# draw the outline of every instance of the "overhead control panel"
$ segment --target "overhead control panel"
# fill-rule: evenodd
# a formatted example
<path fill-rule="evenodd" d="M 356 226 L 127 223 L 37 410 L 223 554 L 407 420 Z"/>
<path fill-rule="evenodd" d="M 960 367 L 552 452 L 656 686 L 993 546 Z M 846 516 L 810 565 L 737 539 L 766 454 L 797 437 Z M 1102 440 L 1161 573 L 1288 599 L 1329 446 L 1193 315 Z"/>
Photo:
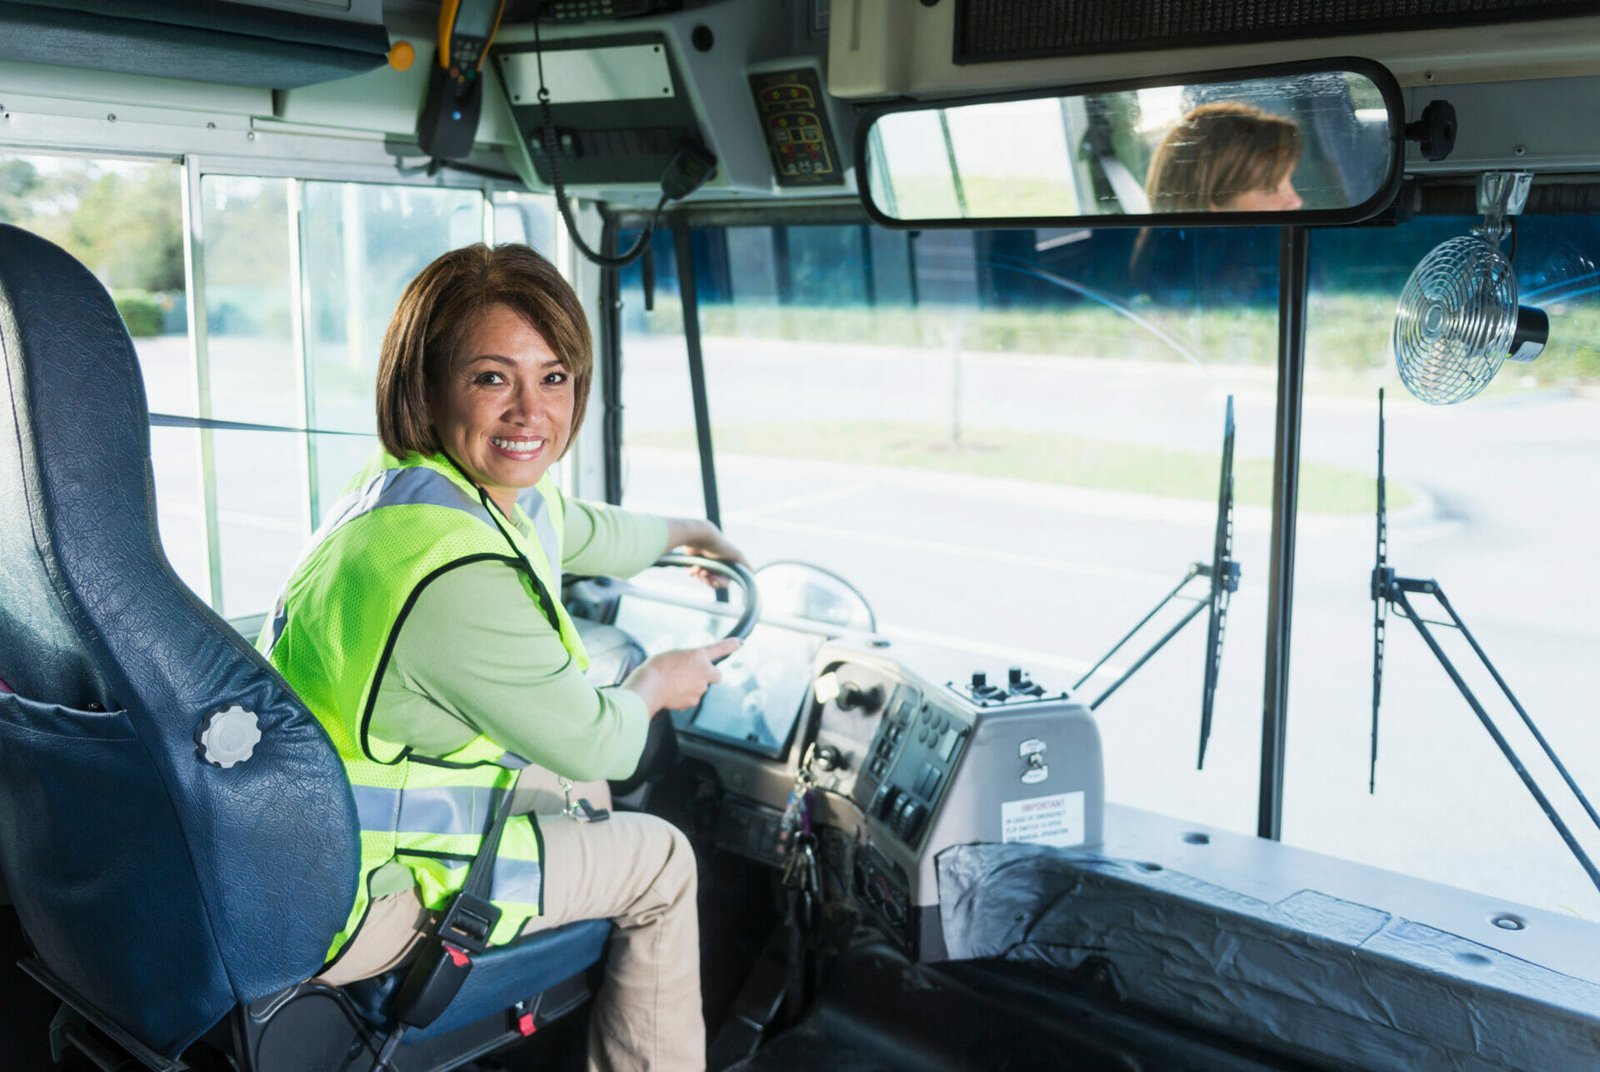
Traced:
<path fill-rule="evenodd" d="M 691 145 L 716 157 L 716 172 L 693 197 L 700 202 L 750 194 L 766 198 L 848 196 L 855 180 L 852 160 L 857 111 L 825 92 L 826 4 L 759 5 L 733 4 L 587 3 L 539 7 L 544 16 L 535 24 L 523 4 L 508 4 L 507 23 L 496 37 L 487 74 L 501 106 L 485 108 L 485 128 L 515 124 L 516 140 L 506 149 L 516 172 L 534 190 L 553 186 L 543 143 L 550 140 L 564 185 L 575 198 L 603 200 L 614 208 L 654 209 L 667 163 L 678 150 Z M 541 83 L 549 93 L 551 135 L 538 97 Z"/>
<path fill-rule="evenodd" d="M 773 165 L 775 180 L 781 187 L 839 185 L 845 182 L 838 151 L 831 133 L 816 70 L 803 68 L 750 75 L 750 84 Z"/>
<path fill-rule="evenodd" d="M 541 186 L 553 186 L 557 167 L 564 185 L 657 184 L 675 154 L 686 145 L 704 146 L 695 113 L 664 37 L 652 33 L 595 38 L 568 38 L 557 41 L 500 41 L 491 51 L 521 140 L 518 149 Z M 541 101 L 541 88 L 549 94 L 548 108 Z"/>

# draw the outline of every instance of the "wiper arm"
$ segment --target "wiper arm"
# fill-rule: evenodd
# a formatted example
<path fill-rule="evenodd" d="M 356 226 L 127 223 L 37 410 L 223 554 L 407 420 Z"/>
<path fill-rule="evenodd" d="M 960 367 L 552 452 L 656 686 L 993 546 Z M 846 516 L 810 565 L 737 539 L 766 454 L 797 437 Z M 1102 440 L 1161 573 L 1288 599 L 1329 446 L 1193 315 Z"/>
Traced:
<path fill-rule="evenodd" d="M 1209 612 L 1204 672 L 1200 735 L 1197 768 L 1202 770 L 1213 719 L 1214 698 L 1220 670 L 1230 595 L 1239 588 L 1241 566 L 1232 559 L 1234 493 L 1233 462 L 1235 431 L 1232 395 L 1227 398 L 1217 516 L 1211 562 L 1192 562 L 1181 581 L 1130 629 L 1073 685 L 1074 691 L 1083 685 L 1197 577 L 1210 579 L 1207 597 L 1194 600 L 1193 606 L 1143 653 L 1088 706 L 1094 711 L 1204 609 Z"/>
<path fill-rule="evenodd" d="M 1382 395 L 1380 391 L 1377 563 L 1371 578 L 1371 594 L 1376 604 L 1374 649 L 1372 770 L 1369 774 L 1369 793 L 1375 784 L 1377 725 L 1383 662 L 1384 627 L 1383 610 L 1390 606 L 1410 620 L 1499 749 L 1594 884 L 1600 890 L 1600 872 L 1572 832 L 1428 628 L 1430 622 L 1415 610 L 1409 598 L 1413 594 L 1433 597 L 1450 620 L 1440 623 L 1460 632 L 1596 828 L 1600 830 L 1600 815 L 1477 641 L 1436 580 L 1400 577 L 1386 562 L 1386 528 L 1383 465 L 1383 428 Z"/>

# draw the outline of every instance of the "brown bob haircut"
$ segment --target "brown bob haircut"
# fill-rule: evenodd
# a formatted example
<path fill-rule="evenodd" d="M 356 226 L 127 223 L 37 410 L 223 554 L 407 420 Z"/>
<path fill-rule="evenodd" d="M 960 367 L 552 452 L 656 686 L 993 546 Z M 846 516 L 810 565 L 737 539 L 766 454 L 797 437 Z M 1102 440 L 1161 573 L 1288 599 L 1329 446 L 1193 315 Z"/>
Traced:
<path fill-rule="evenodd" d="M 379 436 L 386 451 L 399 458 L 413 452 L 432 455 L 442 448 L 429 418 L 428 391 L 441 382 L 475 321 L 493 305 L 505 305 L 519 314 L 539 333 L 574 381 L 574 410 L 568 447 L 576 438 L 584 416 L 593 372 L 592 335 L 577 295 L 552 263 L 524 244 L 506 244 L 491 248 L 480 243 L 443 254 L 422 270 L 405 289 L 387 329 L 381 348 L 377 381 L 377 419 Z"/>
<path fill-rule="evenodd" d="M 1241 102 L 1215 102 L 1194 107 L 1163 139 L 1152 158 L 1145 186 L 1154 212 L 1204 212 L 1225 209 L 1233 198 L 1250 191 L 1271 191 L 1293 170 L 1300 154 L 1300 129 L 1294 121 Z"/>

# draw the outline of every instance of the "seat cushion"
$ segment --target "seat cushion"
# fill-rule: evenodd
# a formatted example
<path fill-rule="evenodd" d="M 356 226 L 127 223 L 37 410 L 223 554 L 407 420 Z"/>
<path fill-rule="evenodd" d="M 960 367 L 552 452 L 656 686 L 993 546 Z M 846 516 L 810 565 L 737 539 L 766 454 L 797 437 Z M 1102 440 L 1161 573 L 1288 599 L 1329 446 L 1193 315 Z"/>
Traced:
<path fill-rule="evenodd" d="M 613 926 L 609 919 L 578 921 L 475 956 L 472 969 L 457 996 L 433 1024 L 407 1033 L 406 1040 L 414 1042 L 442 1035 L 508 1009 L 581 972 L 602 960 Z M 384 975 L 350 984 L 346 989 L 359 1011 L 373 1026 L 388 1027 L 390 1004 L 410 967 L 403 967 Z"/>

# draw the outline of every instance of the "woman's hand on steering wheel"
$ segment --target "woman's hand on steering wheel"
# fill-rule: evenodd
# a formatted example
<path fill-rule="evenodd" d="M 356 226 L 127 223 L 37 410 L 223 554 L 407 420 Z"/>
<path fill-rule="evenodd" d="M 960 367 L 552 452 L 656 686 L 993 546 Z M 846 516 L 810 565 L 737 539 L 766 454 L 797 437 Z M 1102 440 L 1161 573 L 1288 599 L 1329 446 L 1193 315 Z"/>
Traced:
<path fill-rule="evenodd" d="M 699 518 L 667 518 L 668 532 L 667 548 L 673 552 L 694 554 L 735 564 L 748 569 L 750 565 L 742 552 L 728 540 L 719 528 L 708 520 Z M 690 568 L 690 575 L 713 588 L 726 588 L 730 582 L 726 576 L 701 568 Z"/>
<path fill-rule="evenodd" d="M 713 663 L 730 655 L 740 647 L 741 640 L 730 637 L 702 647 L 670 650 L 652 656 L 628 675 L 622 686 L 640 694 L 650 712 L 691 707 L 699 702 L 709 685 L 721 680 L 721 673 Z"/>
<path fill-rule="evenodd" d="M 697 522 L 705 527 L 703 542 L 723 546 L 736 560 L 721 560 L 704 556 L 666 555 L 657 565 L 681 566 L 718 575 L 738 586 L 744 593 L 745 609 L 724 639 L 697 648 L 669 650 L 650 657 L 626 677 L 622 684 L 641 696 L 652 715 L 664 710 L 682 710 L 698 705 L 708 687 L 722 678 L 715 664 L 736 652 L 759 618 L 759 597 L 754 578 L 739 555 L 708 522 Z M 627 797 L 642 787 L 663 777 L 677 763 L 676 728 L 671 718 L 652 717 L 646 743 L 633 776 L 612 785 L 615 797 Z"/>

